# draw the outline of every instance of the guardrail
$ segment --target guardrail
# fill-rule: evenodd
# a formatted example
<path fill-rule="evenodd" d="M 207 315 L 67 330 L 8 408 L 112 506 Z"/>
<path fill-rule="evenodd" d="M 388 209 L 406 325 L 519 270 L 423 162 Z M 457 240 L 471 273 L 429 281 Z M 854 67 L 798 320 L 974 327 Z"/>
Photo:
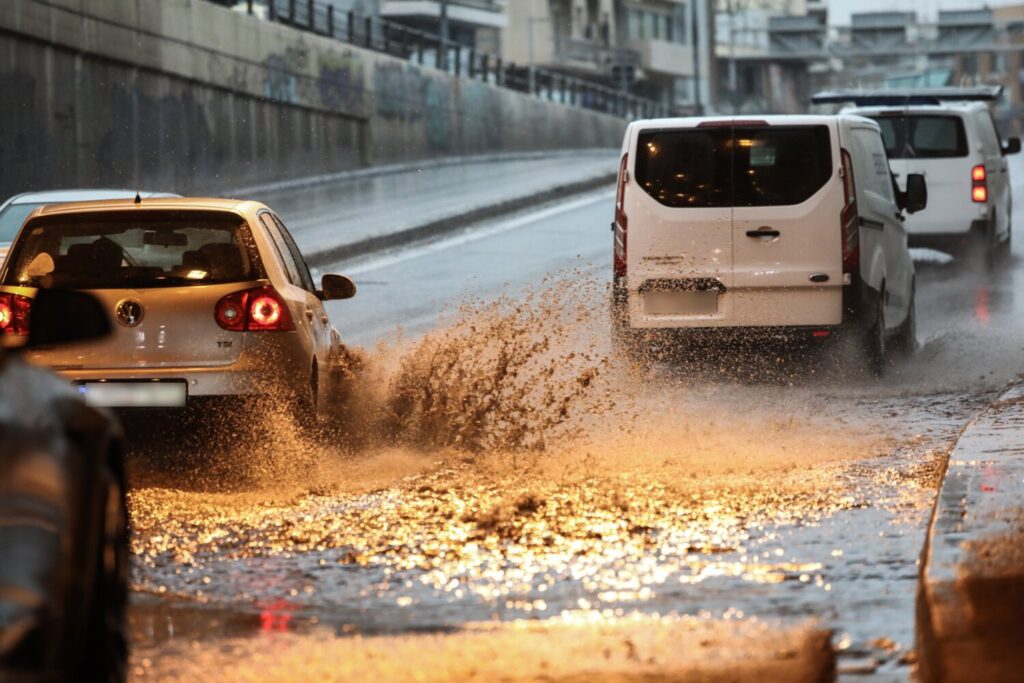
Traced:
<path fill-rule="evenodd" d="M 375 17 L 363 16 L 351 11 L 339 13 L 333 4 L 320 0 L 208 0 L 273 21 L 363 48 L 391 55 L 414 63 L 439 69 L 455 76 L 479 80 L 501 87 L 530 94 L 539 98 L 628 118 L 641 118 L 667 115 L 667 110 L 662 104 L 647 98 L 642 98 L 597 82 L 527 65 L 517 65 L 434 34 Z"/>

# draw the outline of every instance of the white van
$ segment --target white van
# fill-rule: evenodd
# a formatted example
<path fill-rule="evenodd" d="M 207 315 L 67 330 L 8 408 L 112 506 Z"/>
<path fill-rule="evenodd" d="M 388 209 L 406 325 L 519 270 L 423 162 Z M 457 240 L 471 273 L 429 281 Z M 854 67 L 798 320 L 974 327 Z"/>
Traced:
<path fill-rule="evenodd" d="M 882 370 L 890 346 L 915 347 L 914 271 L 900 210 L 920 210 L 928 201 L 923 177 L 911 176 L 908 192 L 895 191 L 878 124 L 857 116 L 768 116 L 752 120 L 728 118 L 686 118 L 636 121 L 628 125 L 623 141 L 614 222 L 613 338 L 632 352 L 660 332 L 686 331 L 689 337 L 709 335 L 826 339 L 847 326 L 863 334 L 875 370 Z"/>
<path fill-rule="evenodd" d="M 999 100 L 1003 86 L 990 87 L 830 92 L 817 94 L 812 101 L 818 104 L 851 102 L 855 105 L 841 112 L 869 117 L 879 123 L 893 172 L 900 185 L 910 172 L 926 175 L 931 200 L 927 208 L 906 221 L 911 247 L 930 247 L 959 257 L 972 248 L 998 258 L 1009 254 L 1011 242 L 1011 182 L 1006 156 L 1021 151 L 1020 138 L 1001 140 L 987 103 Z"/>

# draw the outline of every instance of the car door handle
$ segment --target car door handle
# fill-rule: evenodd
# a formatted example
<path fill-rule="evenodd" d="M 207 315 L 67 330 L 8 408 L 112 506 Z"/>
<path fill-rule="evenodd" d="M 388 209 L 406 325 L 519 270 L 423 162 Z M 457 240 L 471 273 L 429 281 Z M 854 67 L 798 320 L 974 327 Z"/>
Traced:
<path fill-rule="evenodd" d="M 768 228 L 760 228 L 756 230 L 748 230 L 745 234 L 749 237 L 755 238 L 764 237 L 779 237 L 781 233 L 777 230 Z"/>
<path fill-rule="evenodd" d="M 314 317 L 314 312 L 310 309 L 305 309 L 305 314 L 308 320 L 312 321 Z"/>

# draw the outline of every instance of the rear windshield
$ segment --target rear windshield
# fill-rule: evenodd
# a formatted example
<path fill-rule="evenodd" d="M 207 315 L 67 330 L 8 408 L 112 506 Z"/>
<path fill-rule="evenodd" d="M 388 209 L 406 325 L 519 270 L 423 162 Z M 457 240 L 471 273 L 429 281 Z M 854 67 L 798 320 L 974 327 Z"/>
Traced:
<path fill-rule="evenodd" d="M 102 289 L 199 285 L 253 280 L 264 276 L 248 227 L 241 217 L 221 212 L 153 212 L 142 213 L 81 214 L 38 218 L 29 225 L 15 244 L 7 266 L 5 284 L 34 287 Z"/>
<path fill-rule="evenodd" d="M 968 148 L 965 131 L 962 119 L 958 116 L 938 115 L 915 115 L 896 114 L 871 117 L 880 125 L 884 143 L 890 159 L 927 158 L 951 158 L 968 156 Z"/>
<path fill-rule="evenodd" d="M 827 183 L 832 174 L 831 140 L 827 126 L 762 127 L 717 128 L 641 132 L 638 138 L 638 156 L 635 167 L 636 180 L 650 196 L 666 206 L 684 208 L 791 205 L 806 201 Z"/>

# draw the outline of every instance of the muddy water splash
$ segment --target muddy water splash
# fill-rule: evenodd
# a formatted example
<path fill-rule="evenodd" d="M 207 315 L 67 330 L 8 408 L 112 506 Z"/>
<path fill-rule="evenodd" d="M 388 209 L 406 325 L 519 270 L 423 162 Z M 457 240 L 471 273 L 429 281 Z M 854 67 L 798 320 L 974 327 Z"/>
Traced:
<path fill-rule="evenodd" d="M 600 336 L 607 326 L 595 301 L 603 298 L 602 283 L 567 279 L 546 282 L 541 288 L 518 299 L 506 296 L 490 302 L 468 303 L 459 308 L 454 325 L 431 333 L 402 351 L 387 382 L 388 390 L 380 408 L 384 437 L 423 449 L 451 446 L 473 452 L 500 450 L 545 450 L 555 438 L 570 438 L 583 428 L 579 417 L 601 411 L 600 397 L 609 393 L 603 379 L 610 362 Z"/>

